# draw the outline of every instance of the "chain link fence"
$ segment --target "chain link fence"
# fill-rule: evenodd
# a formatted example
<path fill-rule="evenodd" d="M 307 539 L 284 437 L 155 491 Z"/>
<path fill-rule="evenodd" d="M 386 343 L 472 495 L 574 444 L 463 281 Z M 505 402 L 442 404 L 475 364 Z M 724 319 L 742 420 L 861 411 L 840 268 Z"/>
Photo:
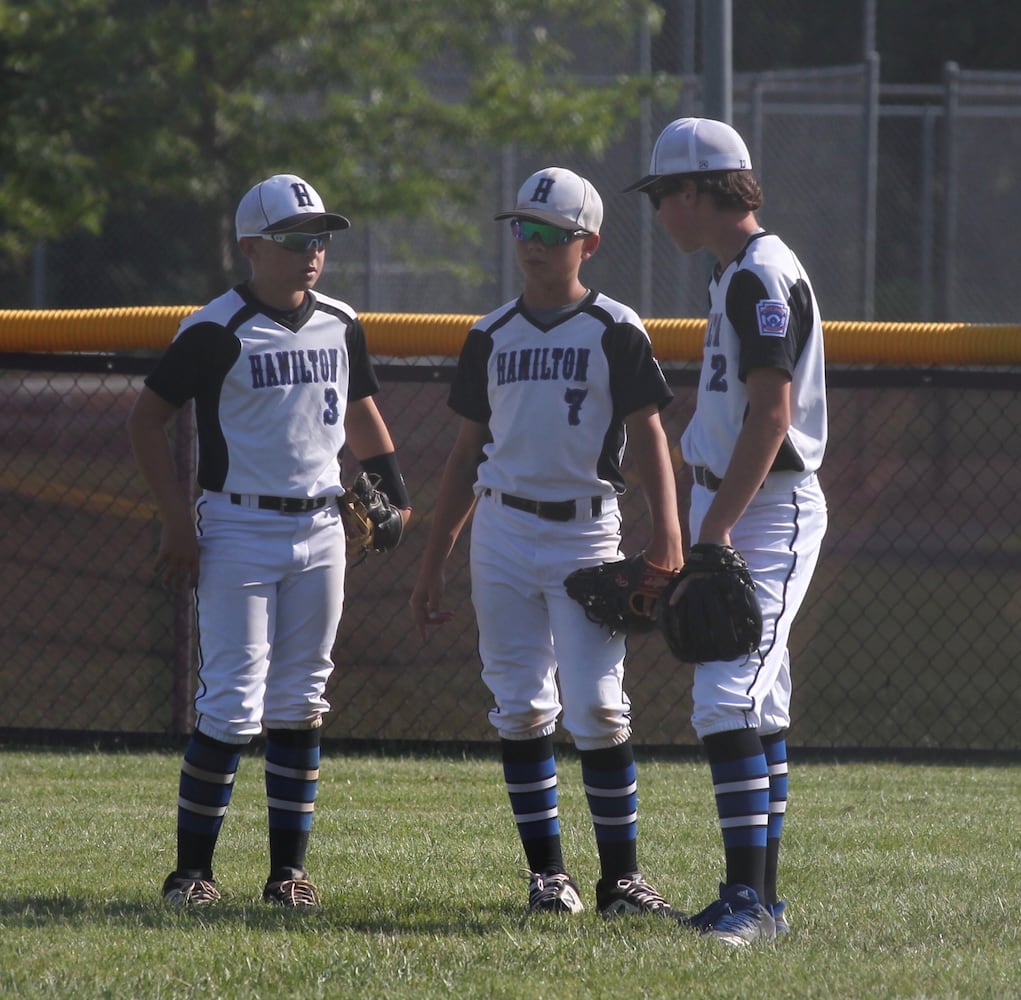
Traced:
<path fill-rule="evenodd" d="M 1021 710 L 1021 532 L 1016 503 L 1021 491 L 1021 368 L 830 366 L 831 445 L 821 477 L 831 505 L 831 525 L 814 585 L 794 631 L 794 744 L 814 747 L 1018 751 Z M 1021 316 L 1021 288 L 1003 238 L 1004 220 L 1021 216 L 1021 73 L 974 72 L 947 63 L 941 85 L 884 85 L 879 56 L 852 65 L 733 75 L 733 123 L 746 137 L 767 197 L 760 220 L 783 235 L 811 273 L 825 320 L 1013 323 Z M 152 357 L 127 352 L 102 355 L 0 355 L 0 629 L 6 654 L 0 662 L 0 733 L 177 735 L 189 728 L 194 636 L 190 600 L 164 593 L 150 574 L 160 527 L 132 460 L 123 424 Z M 587 283 L 651 316 L 704 316 L 708 256 L 681 257 L 656 223 L 645 199 L 619 192 L 646 171 L 653 141 L 666 121 L 706 112 L 694 43 L 693 3 L 669 3 L 663 35 L 574 39 L 572 69 L 594 80 L 657 69 L 679 74 L 678 101 L 637 107 L 632 125 L 598 157 L 518 146 L 490 151 L 485 181 L 456 236 L 417 221 L 369 222 L 344 205 L 355 225 L 331 249 L 321 287 L 363 312 L 481 315 L 519 291 L 508 232 L 490 218 L 511 205 L 520 181 L 538 167 L 557 162 L 590 177 L 605 201 L 604 241 L 583 274 Z M 456 420 L 445 405 L 450 359 L 432 357 L 408 364 L 381 363 L 381 405 L 398 442 L 416 516 L 400 549 L 353 569 L 336 648 L 326 735 L 340 740 L 491 741 L 468 592 L 465 541 L 452 558 L 450 596 L 459 616 L 422 646 L 405 607 Z M 79 234 L 38 249 L 16 306 L 75 308 L 178 303 L 194 275 L 189 239 L 195 206 L 155 204 L 140 227 L 137 214 L 112 218 L 102 238 Z M 627 667 L 638 744 L 693 745 L 688 682 L 655 635 L 633 639 Z M 675 442 L 693 407 L 695 371 L 676 363 L 668 371 L 678 396 L 664 417 Z M 642 545 L 644 502 L 629 494 L 623 504 L 629 550 Z M 470 81 L 439 70 L 431 83 L 454 102 Z M 192 430 L 186 419 L 177 426 L 179 456 L 191 455 Z"/>
<path fill-rule="evenodd" d="M 833 366 L 830 370 L 831 447 L 821 476 L 831 508 L 831 524 L 815 581 L 792 637 L 795 690 L 791 744 L 807 747 L 1018 751 L 1021 710 L 1021 537 L 1016 508 L 1021 489 L 1021 370 L 907 369 Z M 150 360 L 129 355 L 0 357 L 0 517 L 0 628 L 6 653 L 0 664 L 0 736 L 111 734 L 176 735 L 190 726 L 193 633 L 190 600 L 163 592 L 151 575 L 160 525 L 131 457 L 124 422 Z M 421 644 L 406 605 L 431 516 L 442 465 L 457 429 L 446 404 L 449 364 L 383 364 L 380 406 L 393 429 L 415 505 L 415 518 L 400 549 L 352 569 L 328 695 L 333 707 L 323 734 L 336 740 L 491 741 L 468 590 L 466 538 L 457 546 L 450 568 L 449 597 L 458 617 Z M 632 639 L 627 668 L 638 745 L 691 746 L 689 677 L 655 634 Z M 695 371 L 688 364 L 667 366 L 677 396 L 664 415 L 674 442 L 693 408 Z M 641 547 L 645 531 L 644 502 L 630 493 L 624 500 L 627 552 Z M 178 448 L 182 460 L 190 454 L 189 418 L 179 423 Z M 689 484 L 682 472 L 682 505 Z"/>
<path fill-rule="evenodd" d="M 824 317 L 840 320 L 1014 322 L 1021 313 L 1021 290 L 1002 242 L 1003 220 L 1021 216 L 1021 73 L 967 71 L 948 63 L 943 85 L 882 85 L 879 58 L 848 66 L 733 74 L 733 123 L 746 137 L 766 198 L 759 220 L 782 234 L 811 273 Z M 365 312 L 484 314 L 519 290 L 509 233 L 491 217 L 512 205 L 518 186 L 533 170 L 556 162 L 589 177 L 604 198 L 603 244 L 584 271 L 586 281 L 648 316 L 702 316 L 709 256 L 682 257 L 667 239 L 644 198 L 621 190 L 647 171 L 651 147 L 662 126 L 677 116 L 705 114 L 700 76 L 681 75 L 678 101 L 670 106 L 646 103 L 620 137 L 597 158 L 568 149 L 495 148 L 487 157 L 485 179 L 453 235 L 421 220 L 371 221 L 360 217 L 357 205 L 337 206 L 352 218 L 354 227 L 332 246 L 322 287 Z M 178 289 L 194 263 L 185 234 L 193 227 L 190 205 L 158 205 L 140 228 L 135 217 L 111 220 L 111 232 L 100 238 L 79 236 L 39 250 L 23 302 L 11 306 L 80 308 L 176 303 L 187 299 L 153 297 L 152 288 Z M 599 65 L 593 81 L 651 68 L 639 39 L 623 39 L 616 46 L 578 44 L 578 69 Z M 454 101 L 467 85 L 466 79 L 453 74 L 431 81 Z M 238 257 L 236 278 L 247 274 Z"/>

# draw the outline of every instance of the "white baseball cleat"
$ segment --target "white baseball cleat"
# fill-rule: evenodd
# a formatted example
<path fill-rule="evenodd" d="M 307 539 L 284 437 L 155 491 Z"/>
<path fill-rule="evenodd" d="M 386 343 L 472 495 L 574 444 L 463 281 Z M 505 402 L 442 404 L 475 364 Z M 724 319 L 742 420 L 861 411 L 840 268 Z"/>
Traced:
<path fill-rule="evenodd" d="M 532 912 L 579 913 L 584 909 L 576 883 L 565 873 L 551 873 L 547 874 L 524 871 L 523 876 L 529 879 L 529 891 L 528 910 Z"/>

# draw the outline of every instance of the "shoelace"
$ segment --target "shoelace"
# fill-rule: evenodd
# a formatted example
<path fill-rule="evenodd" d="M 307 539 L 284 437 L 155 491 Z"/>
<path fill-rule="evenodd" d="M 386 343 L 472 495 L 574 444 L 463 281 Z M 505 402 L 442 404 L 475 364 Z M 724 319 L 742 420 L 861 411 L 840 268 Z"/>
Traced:
<path fill-rule="evenodd" d="M 530 880 L 529 895 L 529 902 L 531 906 L 556 900 L 565 883 L 570 880 L 566 874 L 555 874 L 546 876 L 536 873 L 527 872 L 527 876 Z"/>
<path fill-rule="evenodd" d="M 183 907 L 191 905 L 198 906 L 218 901 L 221 897 L 219 892 L 211 881 L 199 879 L 192 880 L 182 880 L 175 885 L 177 896 L 173 901 L 175 906 Z"/>
<path fill-rule="evenodd" d="M 198 902 L 211 902 L 220 899 L 220 894 L 213 884 L 206 880 L 199 880 L 192 884 L 187 894 L 189 899 Z"/>
<path fill-rule="evenodd" d="M 293 907 L 318 907 L 320 903 L 316 887 L 309 880 L 295 880 L 289 879 L 279 883 L 279 894 L 285 905 Z"/>
<path fill-rule="evenodd" d="M 622 880 L 618 884 L 624 893 L 638 905 L 651 909 L 657 909 L 669 906 L 665 899 L 647 882 L 641 878 L 631 880 Z"/>

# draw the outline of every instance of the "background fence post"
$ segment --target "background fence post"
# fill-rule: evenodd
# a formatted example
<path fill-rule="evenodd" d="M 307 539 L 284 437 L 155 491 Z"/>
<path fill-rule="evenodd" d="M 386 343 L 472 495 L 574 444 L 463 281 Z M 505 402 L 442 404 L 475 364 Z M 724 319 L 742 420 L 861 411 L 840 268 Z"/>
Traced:
<path fill-rule="evenodd" d="M 943 197 L 944 233 L 943 266 L 943 296 L 941 321 L 949 322 L 956 318 L 957 305 L 956 288 L 957 218 L 958 165 L 956 148 L 960 94 L 960 69 L 956 62 L 948 62 L 944 69 L 945 98 L 944 111 L 944 174 Z"/>

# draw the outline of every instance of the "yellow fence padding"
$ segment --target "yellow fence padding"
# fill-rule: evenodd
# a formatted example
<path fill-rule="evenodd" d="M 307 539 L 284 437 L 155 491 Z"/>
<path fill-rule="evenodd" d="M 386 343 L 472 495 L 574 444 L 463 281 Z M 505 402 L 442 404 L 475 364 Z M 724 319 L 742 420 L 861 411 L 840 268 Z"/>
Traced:
<path fill-rule="evenodd" d="M 1021 324 L 924 323 L 886 323 L 855 321 L 832 321 L 824 324 L 827 362 L 834 364 L 932 366 L 993 366 L 1021 364 Z M 0 353 L 82 353 L 161 350 L 170 342 L 181 319 L 195 310 L 195 305 L 71 310 L 0 310 Z M 372 355 L 391 358 L 456 357 L 476 315 L 377 313 L 361 314 Z M 646 319 L 658 358 L 665 362 L 692 362 L 701 357 L 705 319 Z"/>

